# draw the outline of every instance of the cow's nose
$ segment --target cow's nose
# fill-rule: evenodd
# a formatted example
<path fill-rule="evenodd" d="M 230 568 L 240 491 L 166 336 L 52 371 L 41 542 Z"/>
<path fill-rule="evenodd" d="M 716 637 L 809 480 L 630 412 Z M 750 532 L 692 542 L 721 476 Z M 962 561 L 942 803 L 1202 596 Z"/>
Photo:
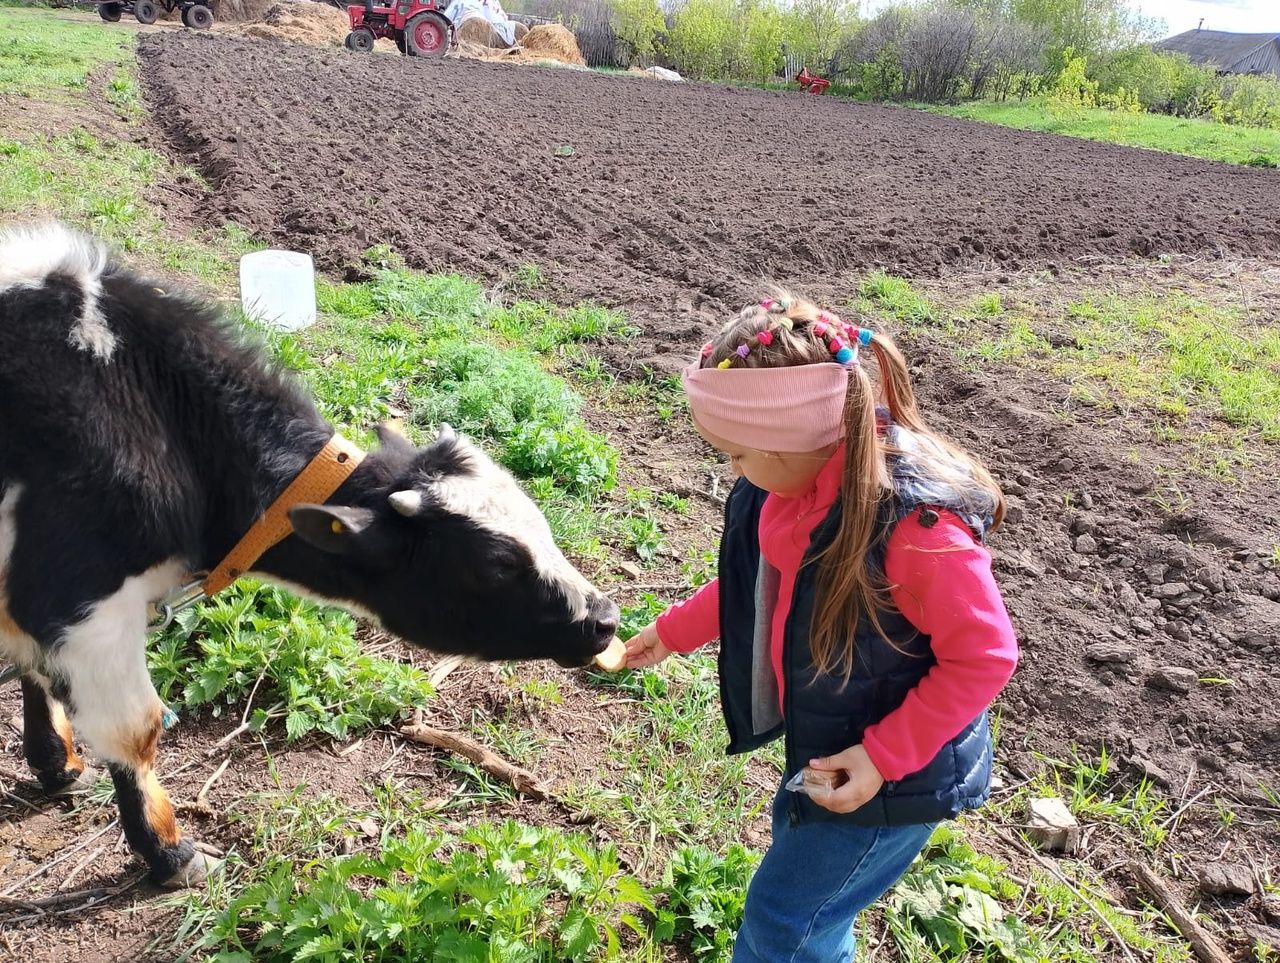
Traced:
<path fill-rule="evenodd" d="M 619 626 L 619 620 L 616 616 L 603 619 L 596 620 L 595 629 L 596 637 L 597 641 L 606 645 L 616 636 Z"/>
<path fill-rule="evenodd" d="M 615 603 L 610 599 L 601 595 L 593 608 L 593 630 L 596 643 L 603 649 L 616 636 L 619 626 L 620 613 Z"/>

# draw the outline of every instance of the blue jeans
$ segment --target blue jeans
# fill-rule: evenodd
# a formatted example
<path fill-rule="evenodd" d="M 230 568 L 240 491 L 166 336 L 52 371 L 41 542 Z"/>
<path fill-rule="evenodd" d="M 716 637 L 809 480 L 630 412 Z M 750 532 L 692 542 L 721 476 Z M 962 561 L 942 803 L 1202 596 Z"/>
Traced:
<path fill-rule="evenodd" d="M 842 823 L 790 824 L 787 808 L 791 793 L 783 788 L 774 803 L 772 843 L 748 888 L 743 923 L 735 942 L 732 963 L 847 963 L 854 959 L 855 943 L 853 925 L 858 914 L 888 891 L 906 871 L 927 842 L 937 824 L 871 828 Z"/>

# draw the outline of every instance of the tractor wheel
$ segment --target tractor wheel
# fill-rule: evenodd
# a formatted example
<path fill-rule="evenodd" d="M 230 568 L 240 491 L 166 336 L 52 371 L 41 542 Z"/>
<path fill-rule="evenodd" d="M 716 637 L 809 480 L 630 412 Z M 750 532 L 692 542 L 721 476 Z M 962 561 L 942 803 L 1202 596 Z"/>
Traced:
<path fill-rule="evenodd" d="M 213 25 L 214 18 L 211 8 L 203 4 L 196 4 L 186 8 L 182 12 L 182 21 L 188 28 L 199 30 L 209 29 Z"/>
<path fill-rule="evenodd" d="M 408 55 L 405 33 L 401 31 L 396 33 L 394 40 L 397 48 L 402 55 Z"/>
<path fill-rule="evenodd" d="M 122 9 L 122 4 L 118 2 L 98 3 L 98 10 L 101 20 L 109 22 L 117 22 L 121 19 Z"/>
<path fill-rule="evenodd" d="M 448 48 L 448 27 L 446 22 L 440 15 L 430 12 L 424 12 L 413 17 L 405 25 L 405 42 L 408 54 L 412 56 L 431 57 L 442 57 Z"/>
<path fill-rule="evenodd" d="M 367 53 L 373 50 L 375 43 L 375 37 L 372 31 L 367 28 L 359 28 L 350 32 L 344 40 L 344 45 L 350 50 Z"/>
<path fill-rule="evenodd" d="M 158 18 L 158 11 L 156 3 L 152 0 L 135 0 L 134 5 L 134 14 L 138 22 L 147 25 L 155 23 Z"/>

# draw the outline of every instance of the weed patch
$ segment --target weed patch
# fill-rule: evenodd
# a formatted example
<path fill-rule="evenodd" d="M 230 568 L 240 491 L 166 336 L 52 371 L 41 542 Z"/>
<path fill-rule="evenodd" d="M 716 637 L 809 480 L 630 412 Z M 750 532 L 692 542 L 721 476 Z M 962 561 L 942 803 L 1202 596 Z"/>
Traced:
<path fill-rule="evenodd" d="M 656 935 L 660 940 L 687 939 L 695 958 L 706 963 L 728 963 L 731 957 L 734 934 L 741 925 L 747 885 L 760 857 L 735 843 L 721 856 L 701 846 L 686 847 L 674 854 L 665 871 L 662 892 L 667 902 L 657 913 Z"/>
<path fill-rule="evenodd" d="M 287 736 L 292 742 L 315 730 L 341 740 L 356 732 L 392 722 L 404 709 L 424 705 L 433 692 L 425 674 L 413 667 L 367 654 L 357 642 L 354 620 L 345 613 L 298 599 L 281 590 L 243 581 L 212 600 L 179 615 L 177 621 L 147 648 L 152 677 L 162 698 L 190 709 L 209 707 L 215 717 L 252 695 L 257 706 L 246 721 L 255 732 L 274 719 L 283 719 Z"/>
<path fill-rule="evenodd" d="M 878 310 L 909 326 L 925 325 L 935 323 L 937 319 L 934 308 L 925 296 L 916 291 L 909 281 L 876 270 L 868 275 L 860 285 L 859 292 L 871 310 Z"/>
<path fill-rule="evenodd" d="M 387 839 L 377 853 L 334 858 L 303 866 L 288 858 L 272 859 L 218 916 L 203 945 L 224 948 L 212 958 L 220 963 L 266 963 L 303 960 L 375 959 L 389 963 L 429 960 L 579 961 L 618 954 L 623 928 L 644 939 L 647 934 L 636 913 L 653 909 L 652 895 L 634 878 L 624 873 L 613 847 L 594 848 L 581 839 L 550 831 L 506 823 L 473 827 L 458 837 L 442 836 L 416 824 L 399 837 Z"/>

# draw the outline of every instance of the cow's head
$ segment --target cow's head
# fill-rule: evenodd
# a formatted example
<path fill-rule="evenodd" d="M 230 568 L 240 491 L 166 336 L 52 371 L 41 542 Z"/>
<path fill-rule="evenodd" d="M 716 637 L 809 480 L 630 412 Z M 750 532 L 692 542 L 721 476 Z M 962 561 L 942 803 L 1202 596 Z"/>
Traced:
<path fill-rule="evenodd" d="M 606 647 L 618 629 L 618 607 L 577 572 L 556 546 L 545 518 L 512 477 L 470 442 L 445 426 L 434 443 L 420 450 L 393 430 L 379 429 L 382 446 L 356 472 L 350 505 L 301 505 L 289 513 L 294 530 L 304 544 L 328 558 L 321 561 L 335 584 L 325 592 L 378 619 L 385 628 L 410 642 L 441 652 L 460 653 L 491 660 L 550 658 L 566 666 L 584 665 Z"/>

